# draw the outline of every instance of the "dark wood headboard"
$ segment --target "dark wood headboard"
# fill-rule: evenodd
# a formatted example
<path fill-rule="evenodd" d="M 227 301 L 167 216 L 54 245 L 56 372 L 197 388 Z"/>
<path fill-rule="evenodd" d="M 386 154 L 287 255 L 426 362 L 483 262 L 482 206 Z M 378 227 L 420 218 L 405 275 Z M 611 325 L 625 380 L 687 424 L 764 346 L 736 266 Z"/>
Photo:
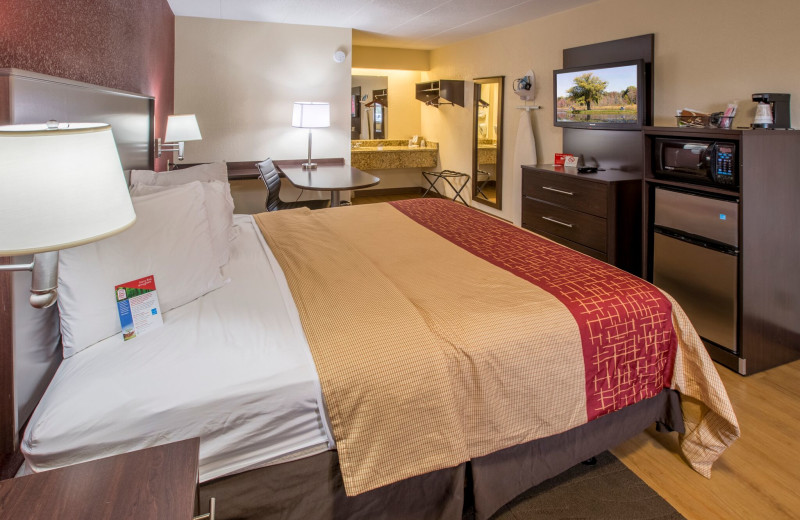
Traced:
<path fill-rule="evenodd" d="M 50 119 L 62 122 L 102 122 L 111 124 L 123 169 L 153 169 L 154 161 L 154 101 L 152 97 L 15 69 L 0 69 L 0 124 L 43 123 Z M 30 272 L 0 273 L 0 479 L 12 477 L 22 461 L 19 451 L 19 443 L 21 431 L 61 362 L 57 309 L 34 310 L 26 305 L 30 282 Z M 0 263 L 17 263 L 30 262 L 30 257 L 0 258 Z"/>

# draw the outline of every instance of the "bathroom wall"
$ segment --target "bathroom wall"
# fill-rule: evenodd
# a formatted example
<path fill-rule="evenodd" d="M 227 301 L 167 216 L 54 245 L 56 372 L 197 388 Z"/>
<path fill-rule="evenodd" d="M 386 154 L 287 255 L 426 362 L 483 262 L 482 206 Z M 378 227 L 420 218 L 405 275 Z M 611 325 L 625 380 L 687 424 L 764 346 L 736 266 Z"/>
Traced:
<path fill-rule="evenodd" d="M 532 68 L 536 76 L 536 103 L 543 109 L 532 113 L 539 163 L 552 163 L 554 153 L 562 150 L 562 130 L 552 125 L 552 71 L 562 67 L 562 49 L 649 33 L 655 33 L 655 124 L 673 126 L 675 109 L 685 107 L 708 111 L 722 110 L 730 101 L 739 100 L 739 112 L 733 126 L 749 125 L 756 107 L 750 100 L 753 92 L 784 92 L 793 94 L 792 120 L 800 127 L 800 63 L 796 55 L 800 45 L 800 33 L 795 29 L 800 16 L 800 1 L 766 0 L 758 3 L 758 13 L 747 0 L 674 0 L 670 2 L 651 0 L 602 0 L 591 4 L 431 51 L 431 71 L 422 73 L 423 79 L 463 79 L 468 81 L 466 92 L 467 107 L 423 107 L 421 113 L 422 133 L 431 139 L 440 141 L 442 167 L 463 171 L 471 170 L 473 77 L 506 75 L 505 93 L 503 210 L 499 212 L 480 204 L 476 206 L 516 223 L 520 222 L 521 173 L 513 170 L 514 144 L 521 114 L 515 107 L 522 104 L 512 90 L 513 80 Z"/>

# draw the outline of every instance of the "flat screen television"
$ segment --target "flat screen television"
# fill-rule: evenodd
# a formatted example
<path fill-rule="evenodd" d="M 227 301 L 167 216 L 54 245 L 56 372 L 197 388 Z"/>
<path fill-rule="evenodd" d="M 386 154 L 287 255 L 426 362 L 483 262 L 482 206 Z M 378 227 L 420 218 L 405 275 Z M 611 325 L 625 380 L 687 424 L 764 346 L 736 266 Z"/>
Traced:
<path fill-rule="evenodd" d="M 645 101 L 646 91 L 643 60 L 628 61 L 583 67 L 554 70 L 554 125 L 562 127 L 597 129 L 637 130 L 642 128 L 645 115 Z"/>

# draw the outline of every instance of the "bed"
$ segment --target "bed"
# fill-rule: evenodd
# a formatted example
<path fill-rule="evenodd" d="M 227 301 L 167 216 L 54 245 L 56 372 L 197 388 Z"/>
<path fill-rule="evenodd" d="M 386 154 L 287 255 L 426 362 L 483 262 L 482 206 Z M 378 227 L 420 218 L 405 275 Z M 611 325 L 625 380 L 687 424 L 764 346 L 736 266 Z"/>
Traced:
<path fill-rule="evenodd" d="M 132 184 L 148 186 L 134 195 L 141 236 L 132 240 L 134 252 L 108 242 L 86 258 L 68 250 L 60 253 L 60 315 L 53 309 L 32 312 L 25 302 L 29 278 L 0 274 L 0 339 L 0 443 L 4 474 L 18 467 L 19 444 L 26 455 L 22 471 L 38 471 L 190 437 L 201 437 L 199 503 L 218 498 L 218 519 L 283 518 L 456 519 L 471 515 L 483 520 L 523 491 L 641 432 L 653 423 L 681 433 L 685 458 L 698 472 L 709 476 L 711 464 L 739 435 L 738 423 L 714 367 L 681 309 L 651 286 L 582 255 L 473 210 L 439 200 L 233 217 L 224 164 L 164 174 L 144 171 L 131 175 Z M 607 403 L 603 391 L 617 392 L 609 374 L 587 369 L 583 333 L 566 290 L 555 296 L 539 286 L 584 277 L 590 273 L 640 288 L 655 300 L 659 323 L 643 340 L 647 353 L 642 386 L 630 385 Z M 113 285 L 155 271 L 165 326 L 125 343 L 114 311 L 95 306 Z M 87 101 L 87 113 L 102 121 L 130 112 L 130 94 L 100 89 L 99 97 L 119 97 L 119 101 Z M 152 119 L 121 143 L 152 157 Z M 35 102 L 23 95 L 22 103 L 48 110 L 63 97 L 47 93 Z M 488 228 L 494 244 L 471 241 L 469 231 Z M 523 358 L 541 339 L 548 345 L 543 358 Z M 526 247 L 537 249 L 537 263 L 528 263 L 527 274 L 515 268 L 526 264 Z M 610 353 L 622 367 L 635 344 Z M 151 119 L 152 98 L 134 112 Z M 149 167 L 122 155 L 125 169 Z M 418 384 L 437 398 L 405 392 Z M 338 375 L 330 370 L 341 358 L 346 371 Z M 103 322 L 100 332 L 84 329 L 95 321 Z M 444 386 L 422 386 L 444 376 Z M 616 326 L 597 320 L 606 334 Z M 410 333 L 398 325 L 414 323 L 412 343 Z M 425 350 L 436 350 L 435 359 L 426 362 Z M 531 244 L 507 248 L 518 239 Z M 44 78 L 56 89 L 58 78 Z"/>
<path fill-rule="evenodd" d="M 198 226 L 183 224 L 157 228 L 177 206 L 195 223 L 192 202 L 213 207 L 201 184 L 222 184 L 224 164 L 214 173 L 195 178 L 191 168 L 169 178 L 172 185 L 133 193 L 140 238 L 128 234 L 119 244 L 94 245 L 61 252 L 59 283 L 65 358 L 29 422 L 22 444 L 26 471 L 40 471 L 189 437 L 201 437 L 200 465 L 201 497 L 217 496 L 219 518 L 460 518 L 468 512 L 484 519 L 527 488 L 640 432 L 654 422 L 683 434 L 684 455 L 695 469 L 708 476 L 712 463 L 738 435 L 738 425 L 715 369 L 682 311 L 669 297 L 635 277 L 521 229 L 449 201 L 429 199 L 311 211 L 303 209 L 232 218 L 227 258 L 184 249 L 185 259 L 174 250 L 164 262 L 207 264 L 222 280 L 193 282 L 202 294 L 164 311 L 164 326 L 127 344 L 117 333 L 77 349 L 82 324 L 93 316 L 85 301 L 122 276 L 117 260 L 107 267 L 112 250 L 135 264 L 130 251 L 190 237 Z M 219 215 L 233 208 L 206 211 L 209 232 L 204 250 L 215 251 L 210 229 L 221 226 Z M 147 184 L 168 179 L 162 174 L 146 173 Z M 158 254 L 147 260 L 159 280 Z"/>

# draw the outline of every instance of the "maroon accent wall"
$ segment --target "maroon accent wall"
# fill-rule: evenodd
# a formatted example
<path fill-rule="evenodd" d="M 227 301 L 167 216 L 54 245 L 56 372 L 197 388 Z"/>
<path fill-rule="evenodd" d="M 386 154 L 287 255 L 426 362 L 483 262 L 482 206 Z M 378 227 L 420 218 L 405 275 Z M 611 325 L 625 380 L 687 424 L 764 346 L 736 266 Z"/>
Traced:
<path fill-rule="evenodd" d="M 175 18 L 166 0 L 0 0 L 0 68 L 11 67 L 148 95 L 155 97 L 155 137 L 163 137 L 167 118 L 174 111 L 174 74 Z M 156 170 L 166 169 L 167 154 L 156 161 Z"/>

